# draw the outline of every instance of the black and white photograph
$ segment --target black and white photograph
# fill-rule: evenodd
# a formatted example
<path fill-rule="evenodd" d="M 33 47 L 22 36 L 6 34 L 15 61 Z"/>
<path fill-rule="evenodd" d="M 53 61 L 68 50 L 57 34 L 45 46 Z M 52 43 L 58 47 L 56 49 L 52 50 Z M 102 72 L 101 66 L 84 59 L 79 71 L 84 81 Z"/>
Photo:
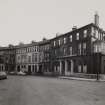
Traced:
<path fill-rule="evenodd" d="M 105 0 L 0 0 L 0 105 L 105 105 Z"/>

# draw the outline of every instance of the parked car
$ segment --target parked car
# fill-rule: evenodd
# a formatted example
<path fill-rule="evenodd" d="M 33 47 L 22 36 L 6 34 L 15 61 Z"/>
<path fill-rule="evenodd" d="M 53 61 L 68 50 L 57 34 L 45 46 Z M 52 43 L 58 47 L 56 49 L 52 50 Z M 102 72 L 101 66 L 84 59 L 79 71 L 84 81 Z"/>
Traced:
<path fill-rule="evenodd" d="M 0 71 L 0 79 L 7 79 L 7 75 L 6 72 L 2 71 Z"/>
<path fill-rule="evenodd" d="M 12 71 L 7 74 L 11 75 L 17 75 L 17 72 L 16 71 Z"/>
<path fill-rule="evenodd" d="M 21 71 L 16 73 L 18 74 L 16 75 L 20 75 L 25 76 L 27 74 Z"/>

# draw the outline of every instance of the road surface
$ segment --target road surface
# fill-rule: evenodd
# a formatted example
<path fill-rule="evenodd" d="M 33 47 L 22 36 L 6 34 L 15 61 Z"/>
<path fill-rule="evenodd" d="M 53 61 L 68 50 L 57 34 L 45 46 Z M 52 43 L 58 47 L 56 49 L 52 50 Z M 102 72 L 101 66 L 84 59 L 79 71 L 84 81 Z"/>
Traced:
<path fill-rule="evenodd" d="M 92 82 L 84 81 L 70 80 L 66 80 L 54 78 L 41 77 L 29 76 L 9 76 L 7 80 L 0 80 L 0 105 L 105 105 L 105 82 Z"/>

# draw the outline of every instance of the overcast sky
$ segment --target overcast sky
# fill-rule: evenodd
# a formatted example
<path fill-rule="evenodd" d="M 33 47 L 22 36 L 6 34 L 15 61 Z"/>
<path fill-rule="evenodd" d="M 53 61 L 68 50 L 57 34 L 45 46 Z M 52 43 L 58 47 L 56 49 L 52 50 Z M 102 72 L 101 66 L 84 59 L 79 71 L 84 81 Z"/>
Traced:
<path fill-rule="evenodd" d="M 105 29 L 105 0 L 0 0 L 0 46 L 6 46 L 9 44 L 13 44 L 15 45 L 19 43 L 20 42 L 29 43 L 33 40 L 38 41 L 42 40 L 43 37 L 50 38 L 52 38 L 56 36 L 56 33 L 65 33 L 71 31 L 72 26 L 77 25 L 75 26 L 79 27 L 83 26 L 92 22 L 94 22 L 94 14 L 97 10 L 100 17 L 100 27 L 104 29 Z"/>

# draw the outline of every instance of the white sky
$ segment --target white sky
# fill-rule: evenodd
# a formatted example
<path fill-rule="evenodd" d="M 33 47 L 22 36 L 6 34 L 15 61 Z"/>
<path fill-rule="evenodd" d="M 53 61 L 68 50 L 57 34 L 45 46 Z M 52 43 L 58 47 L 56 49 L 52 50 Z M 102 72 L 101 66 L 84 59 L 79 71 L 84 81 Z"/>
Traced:
<path fill-rule="evenodd" d="M 0 46 L 6 46 L 9 44 L 13 44 L 15 45 L 19 43 L 20 42 L 29 43 L 33 40 L 40 41 L 38 40 L 42 40 L 43 37 L 49 38 L 55 37 L 56 32 L 57 33 L 65 33 L 69 31 L 71 31 L 71 29 L 73 25 L 77 25 L 77 27 L 79 27 L 83 26 L 92 22 L 94 22 L 94 15 L 95 11 L 98 11 L 100 18 L 100 27 L 104 29 L 105 29 L 105 0 L 0 0 Z"/>

